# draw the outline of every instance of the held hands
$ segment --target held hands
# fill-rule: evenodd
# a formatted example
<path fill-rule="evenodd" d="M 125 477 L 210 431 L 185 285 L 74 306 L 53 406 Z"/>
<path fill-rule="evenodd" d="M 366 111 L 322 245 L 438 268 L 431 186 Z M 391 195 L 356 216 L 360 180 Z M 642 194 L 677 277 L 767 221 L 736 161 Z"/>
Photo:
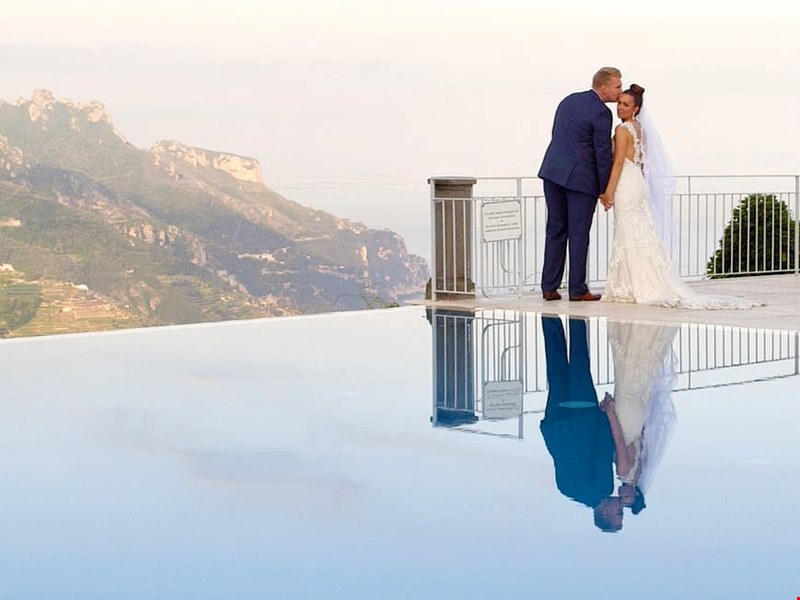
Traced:
<path fill-rule="evenodd" d="M 603 206 L 606 211 L 612 208 L 614 204 L 614 199 L 613 195 L 609 195 L 605 193 L 600 195 L 599 200 Z"/>
<path fill-rule="evenodd" d="M 613 396 L 607 391 L 604 398 L 600 404 L 600 408 L 602 412 L 609 413 L 615 413 L 615 401 Z"/>

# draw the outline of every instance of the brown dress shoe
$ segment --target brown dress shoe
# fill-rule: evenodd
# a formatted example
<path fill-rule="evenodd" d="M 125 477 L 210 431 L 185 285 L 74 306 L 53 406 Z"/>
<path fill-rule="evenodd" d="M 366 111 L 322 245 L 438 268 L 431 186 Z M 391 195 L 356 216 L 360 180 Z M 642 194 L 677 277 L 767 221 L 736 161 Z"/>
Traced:
<path fill-rule="evenodd" d="M 569 301 L 599 301 L 601 298 L 601 294 L 594 294 L 588 291 L 584 294 L 579 296 L 570 296 Z"/>
<path fill-rule="evenodd" d="M 561 296 L 559 292 L 557 291 L 543 291 L 542 294 L 544 300 L 549 301 L 560 300 Z"/>

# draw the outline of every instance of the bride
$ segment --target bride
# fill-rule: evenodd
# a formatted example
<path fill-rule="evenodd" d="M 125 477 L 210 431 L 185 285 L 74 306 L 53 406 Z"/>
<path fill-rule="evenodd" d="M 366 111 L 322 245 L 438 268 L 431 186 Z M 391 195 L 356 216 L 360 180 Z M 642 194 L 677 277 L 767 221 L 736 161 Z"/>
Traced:
<path fill-rule="evenodd" d="M 607 209 L 614 207 L 614 235 L 606 289 L 602 297 L 602 301 L 625 302 L 693 309 L 751 308 L 762 304 L 738 298 L 700 296 L 680 279 L 664 247 L 655 216 L 659 216 L 659 223 L 668 221 L 670 217 L 660 218 L 664 211 L 671 211 L 670 203 L 672 190 L 665 189 L 664 183 L 672 184 L 672 179 L 659 174 L 656 163 L 667 163 L 657 133 L 642 109 L 644 88 L 634 84 L 619 97 L 617 111 L 622 123 L 616 127 L 614 138 L 614 159 L 608 185 L 600 200 Z"/>
<path fill-rule="evenodd" d="M 644 498 L 651 486 L 653 474 L 662 457 L 670 439 L 676 420 L 676 415 L 671 396 L 676 381 L 675 362 L 672 347 L 679 328 L 675 326 L 608 321 L 608 336 L 613 358 L 615 383 L 613 395 L 606 392 L 600 408 L 607 416 L 614 440 L 616 471 L 621 484 L 619 493 L 623 506 L 629 506 L 635 515 L 645 507 Z"/>

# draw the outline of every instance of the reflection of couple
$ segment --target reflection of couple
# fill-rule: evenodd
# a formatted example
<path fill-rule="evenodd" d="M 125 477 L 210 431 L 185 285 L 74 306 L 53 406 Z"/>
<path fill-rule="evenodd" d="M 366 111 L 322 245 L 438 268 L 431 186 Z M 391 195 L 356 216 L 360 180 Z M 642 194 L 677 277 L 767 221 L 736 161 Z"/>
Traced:
<path fill-rule="evenodd" d="M 573 301 L 599 300 L 601 296 L 590 292 L 586 282 L 586 267 L 591 227 L 598 198 L 606 209 L 614 208 L 614 235 L 604 300 L 697 309 L 748 308 L 759 304 L 736 298 L 699 296 L 680 279 L 662 242 L 670 237 L 671 203 L 675 180 L 656 129 L 643 108 L 644 88 L 635 84 L 623 92 L 620 70 L 605 66 L 593 76 L 592 90 L 572 94 L 563 99 L 556 110 L 551 140 L 539 172 L 543 181 L 547 210 L 546 238 L 541 285 L 544 300 L 558 300 L 569 245 L 569 299 Z M 607 102 L 617 102 L 617 114 L 621 121 L 611 142 L 612 114 L 606 106 Z"/>
<path fill-rule="evenodd" d="M 677 327 L 640 324 L 608 323 L 616 377 L 613 397 L 608 394 L 600 404 L 591 377 L 586 320 L 569 318 L 569 352 L 561 318 L 542 316 L 549 388 L 545 414 L 540 427 L 546 445 L 554 461 L 556 485 L 563 494 L 593 509 L 596 526 L 605 531 L 616 531 L 622 528 L 623 507 L 629 507 L 635 515 L 644 508 L 644 496 L 674 423 L 674 412 L 669 395 L 673 382 L 670 371 L 672 342 L 677 331 Z M 615 465 L 621 484 L 615 497 L 613 469 Z"/>

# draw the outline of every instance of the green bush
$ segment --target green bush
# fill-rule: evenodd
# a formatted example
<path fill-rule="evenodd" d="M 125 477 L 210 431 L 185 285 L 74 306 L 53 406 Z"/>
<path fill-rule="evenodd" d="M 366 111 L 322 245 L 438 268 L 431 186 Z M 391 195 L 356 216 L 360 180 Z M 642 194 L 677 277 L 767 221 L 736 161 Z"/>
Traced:
<path fill-rule="evenodd" d="M 0 289 L 0 328 L 13 331 L 32 320 L 37 314 L 40 303 L 39 288 L 37 284 L 15 284 Z"/>
<path fill-rule="evenodd" d="M 785 202 L 776 198 L 774 194 L 751 194 L 743 199 L 733 213 L 731 220 L 726 227 L 718 248 L 707 264 L 707 274 L 713 278 L 745 276 L 766 272 L 784 272 L 794 270 L 795 229 L 796 221 L 791 218 L 789 208 Z"/>

